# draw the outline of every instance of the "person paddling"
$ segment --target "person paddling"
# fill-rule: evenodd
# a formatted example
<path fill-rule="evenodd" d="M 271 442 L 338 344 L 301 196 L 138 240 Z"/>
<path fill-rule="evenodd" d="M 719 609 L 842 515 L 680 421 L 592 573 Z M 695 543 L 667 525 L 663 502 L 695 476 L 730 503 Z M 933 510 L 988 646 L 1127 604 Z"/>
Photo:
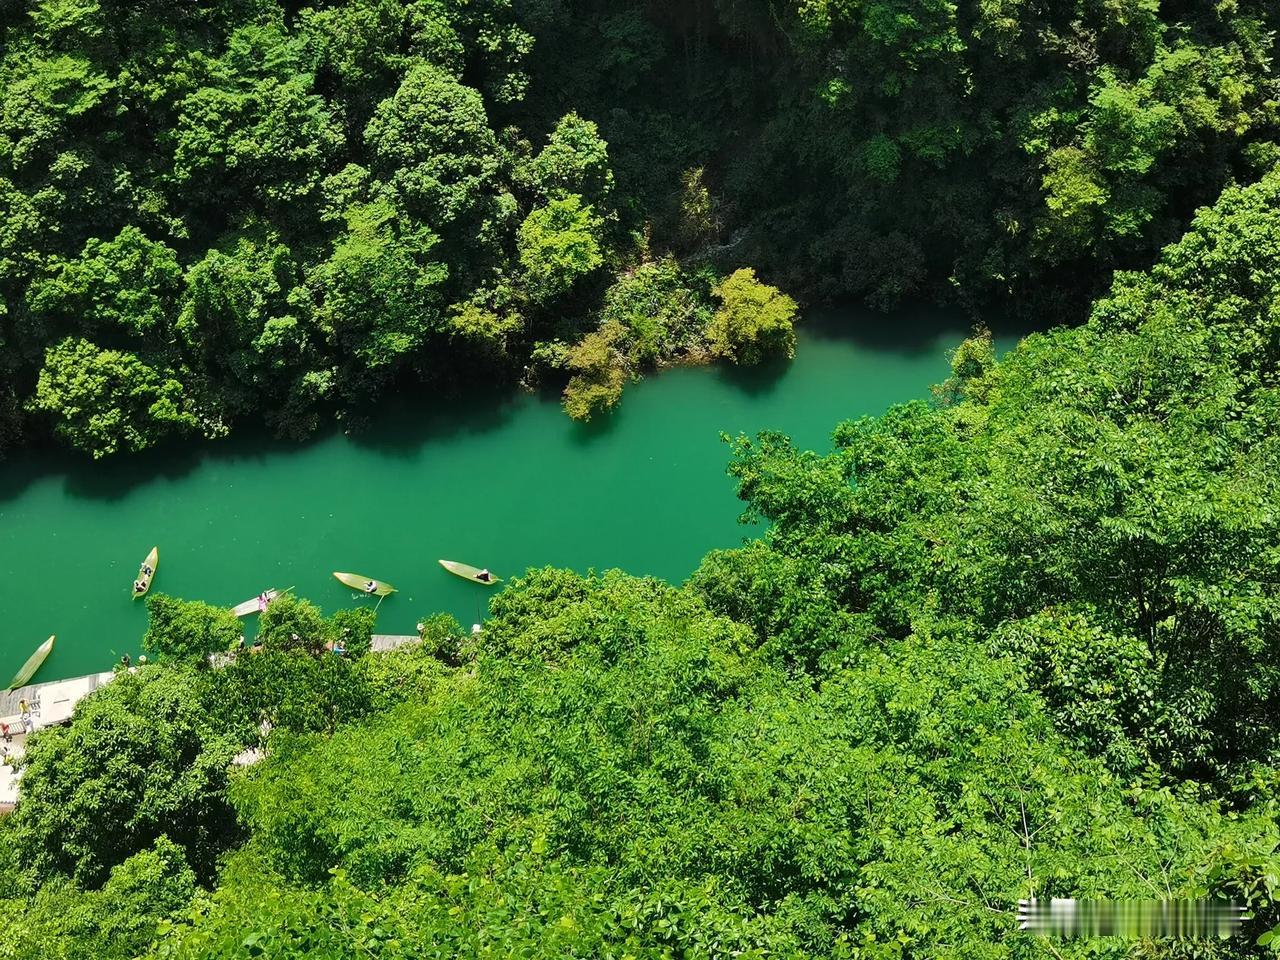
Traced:
<path fill-rule="evenodd" d="M 492 580 L 492 576 L 486 567 L 476 574 L 476 579 L 482 582 L 489 582 Z"/>

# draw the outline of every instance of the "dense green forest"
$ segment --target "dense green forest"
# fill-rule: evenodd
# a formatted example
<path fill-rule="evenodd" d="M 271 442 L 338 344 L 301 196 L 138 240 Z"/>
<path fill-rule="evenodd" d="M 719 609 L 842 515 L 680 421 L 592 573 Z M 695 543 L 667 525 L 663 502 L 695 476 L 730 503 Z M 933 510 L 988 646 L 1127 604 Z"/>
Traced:
<path fill-rule="evenodd" d="M 792 350 L 793 299 L 860 298 L 880 307 L 919 297 L 1021 312 L 1043 325 L 1080 321 L 1113 267 L 1141 268 L 1229 183 L 1256 179 L 1277 157 L 1277 81 L 1270 68 L 1277 10 L 1254 0 L 1199 4 L 1136 0 L 954 3 L 943 0 L 689 0 L 675 4 L 614 0 L 346 0 L 342 2 L 34 0 L 0 8 L 0 449 L 53 436 L 94 456 L 149 447 L 171 436 L 217 437 L 250 418 L 297 437 L 333 420 L 358 427 L 389 388 L 428 381 L 438 390 L 469 382 L 564 385 L 566 409 L 579 418 L 616 402 L 627 380 L 651 366 L 721 357 L 741 363 Z"/>
<path fill-rule="evenodd" d="M 151 595 L 146 665 L 119 676 L 26 745 L 20 803 L 0 824 L 0 960 L 307 958 L 846 958 L 860 960 L 1258 960 L 1280 954 L 1280 176 L 1280 91 L 1271 69 L 1280 9 L 1260 2 L 841 0 L 610 0 L 350 0 L 343 2 L 46 0 L 0 6 L 0 450 L 53 437 L 94 457 L 141 450 L 173 437 L 218 437 L 248 419 L 299 437 L 334 419 L 357 428 L 380 398 L 411 384 L 552 384 L 575 418 L 609 407 L 643 369 L 715 358 L 749 364 L 793 350 L 797 303 L 841 296 L 883 307 L 918 298 L 1023 311 L 1045 327 L 999 360 L 987 334 L 966 341 L 933 397 L 834 427 L 830 453 L 806 452 L 775 432 L 729 438 L 727 460 L 748 520 L 768 521 L 762 539 L 709 554 L 686 583 L 538 568 L 502 586 L 478 635 L 424 610 L 421 645 L 372 654 L 373 612 L 361 606 L 331 614 L 287 595 L 260 615 L 260 649 L 242 651 L 236 617 L 201 602 Z M 1242 937 L 1220 942 L 1051 941 L 1016 930 L 1018 898 L 1232 896 L 1251 908 Z"/>
<path fill-rule="evenodd" d="M 217 608 L 155 595 L 145 645 L 157 662 L 119 677 L 80 705 L 71 726 L 39 732 L 26 755 L 20 805 L 0 825 L 0 958 L 632 957 L 1067 958 L 1105 957 L 1264 958 L 1280 950 L 1280 664 L 1280 315 L 1280 173 L 1246 187 L 1230 187 L 1149 270 L 1119 274 L 1084 325 L 1031 336 L 997 362 L 988 338 L 969 340 L 934 399 L 836 427 L 831 454 L 798 451 L 776 433 L 735 439 L 729 465 L 748 515 L 772 521 L 764 539 L 710 555 L 683 586 L 627 576 L 532 569 L 495 595 L 483 632 L 473 637 L 445 616 L 424 618 L 421 644 L 388 654 L 368 653 L 375 617 L 365 608 L 324 616 L 304 600 L 280 599 L 261 616 L 261 649 L 212 668 L 204 655 L 237 643 L 236 618 Z M 1187 897 L 1235 896 L 1253 911 L 1242 938 L 1194 943 L 1047 940 L 1016 931 L 1013 907 L 1022 896 Z M 259 763 L 231 762 L 246 747 L 266 748 Z"/>

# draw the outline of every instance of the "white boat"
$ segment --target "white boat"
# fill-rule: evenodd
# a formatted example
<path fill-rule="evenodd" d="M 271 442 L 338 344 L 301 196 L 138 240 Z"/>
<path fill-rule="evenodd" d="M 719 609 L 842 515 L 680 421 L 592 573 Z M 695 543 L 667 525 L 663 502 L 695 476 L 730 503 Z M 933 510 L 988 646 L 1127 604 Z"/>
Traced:
<path fill-rule="evenodd" d="M 259 613 L 265 610 L 269 603 L 286 591 L 270 589 L 233 607 L 232 611 L 238 618 L 254 613 Z"/>

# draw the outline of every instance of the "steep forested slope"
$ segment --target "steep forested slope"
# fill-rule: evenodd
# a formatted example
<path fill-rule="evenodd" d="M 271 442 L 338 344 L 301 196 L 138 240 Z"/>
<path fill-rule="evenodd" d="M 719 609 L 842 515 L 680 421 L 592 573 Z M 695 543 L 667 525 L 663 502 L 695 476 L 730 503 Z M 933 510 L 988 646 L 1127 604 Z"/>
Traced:
<path fill-rule="evenodd" d="M 799 290 L 864 295 L 879 303 L 948 290 L 976 299 L 1010 291 L 1037 316 L 1069 317 L 1064 308 L 1106 288 L 1106 266 L 1142 262 L 1181 233 L 1194 207 L 1211 201 L 1232 177 L 1251 178 L 1276 159 L 1275 8 L 1267 3 L 1198 4 L 913 0 L 716 0 L 688 3 L 570 0 L 520 5 L 520 16 L 531 34 L 529 104 L 548 118 L 572 96 L 575 108 L 598 122 L 613 147 L 619 185 L 644 198 L 643 208 L 665 233 L 689 228 L 671 188 L 681 170 L 687 198 L 708 189 L 713 214 L 704 227 Z"/>
<path fill-rule="evenodd" d="M 280 433 L 302 436 L 333 415 L 355 425 L 391 384 L 465 379 L 568 381 L 567 410 L 578 417 L 615 403 L 628 377 L 653 364 L 718 356 L 742 362 L 789 349 L 794 303 L 744 269 L 803 297 L 863 297 L 880 306 L 923 296 L 1018 310 L 1040 322 L 1077 321 L 1114 266 L 1142 266 L 1231 180 L 1252 180 L 1276 160 L 1275 11 L 1267 4 L 877 2 L 709 0 L 673 4 L 582 0 L 375 0 L 121 4 L 113 0 L 41 0 L 0 11 L 0 448 L 52 433 L 94 456 L 143 448 L 174 436 L 223 436 L 237 420 L 265 418 Z"/>
<path fill-rule="evenodd" d="M 242 418 L 264 419 L 282 435 L 304 436 L 331 415 L 357 425 L 389 385 L 426 379 L 448 384 L 479 375 L 512 382 L 563 369 L 575 377 L 569 410 L 580 417 L 616 401 L 625 379 L 643 366 L 675 358 L 750 359 L 756 350 L 789 352 L 793 303 L 746 272 L 724 285 L 706 262 L 683 269 L 644 242 L 642 219 L 615 190 L 608 148 L 594 124 L 568 108 L 544 126 L 522 131 L 526 54 L 534 42 L 507 4 L 378 0 L 301 6 L 259 2 L 117 4 L 111 0 L 46 0 L 0 10 L 0 447 L 48 430 L 93 456 L 143 449 L 171 436 L 220 437 Z M 659 295 L 684 297 L 683 310 L 639 309 Z M 769 301 L 781 309 L 757 331 L 756 314 Z"/>

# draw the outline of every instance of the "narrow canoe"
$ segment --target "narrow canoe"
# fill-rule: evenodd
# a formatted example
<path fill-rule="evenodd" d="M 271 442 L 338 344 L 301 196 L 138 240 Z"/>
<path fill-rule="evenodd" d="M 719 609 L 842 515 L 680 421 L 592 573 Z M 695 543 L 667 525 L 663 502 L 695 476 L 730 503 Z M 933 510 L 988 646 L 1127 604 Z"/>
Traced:
<path fill-rule="evenodd" d="M 6 689 L 13 690 L 28 684 L 48 656 L 53 647 L 55 637 L 51 636 L 39 646 L 26 662 L 14 676 Z"/>
<path fill-rule="evenodd" d="M 384 582 L 368 577 L 351 573 L 333 572 L 334 577 L 353 590 L 375 596 L 384 597 L 396 591 L 394 587 Z M 376 585 L 376 589 L 369 591 L 364 588 L 370 581 Z"/>
<path fill-rule="evenodd" d="M 142 582 L 144 587 L 140 590 L 134 589 L 133 594 L 134 599 L 146 594 L 149 590 L 158 566 L 158 547 L 153 547 L 140 566 L 137 580 Z M 145 575 L 143 569 L 150 566 L 151 575 Z"/>
<path fill-rule="evenodd" d="M 231 609 L 236 617 L 242 617 L 254 613 L 262 612 L 269 603 L 285 592 L 272 588 L 255 597 L 240 603 Z M 261 602 L 265 596 L 265 603 Z"/>
<path fill-rule="evenodd" d="M 462 578 L 485 585 L 492 585 L 500 582 L 501 578 L 491 575 L 489 580 L 480 579 L 478 575 L 482 572 L 482 568 L 477 568 L 461 562 L 442 559 L 438 561 L 444 569 Z"/>

